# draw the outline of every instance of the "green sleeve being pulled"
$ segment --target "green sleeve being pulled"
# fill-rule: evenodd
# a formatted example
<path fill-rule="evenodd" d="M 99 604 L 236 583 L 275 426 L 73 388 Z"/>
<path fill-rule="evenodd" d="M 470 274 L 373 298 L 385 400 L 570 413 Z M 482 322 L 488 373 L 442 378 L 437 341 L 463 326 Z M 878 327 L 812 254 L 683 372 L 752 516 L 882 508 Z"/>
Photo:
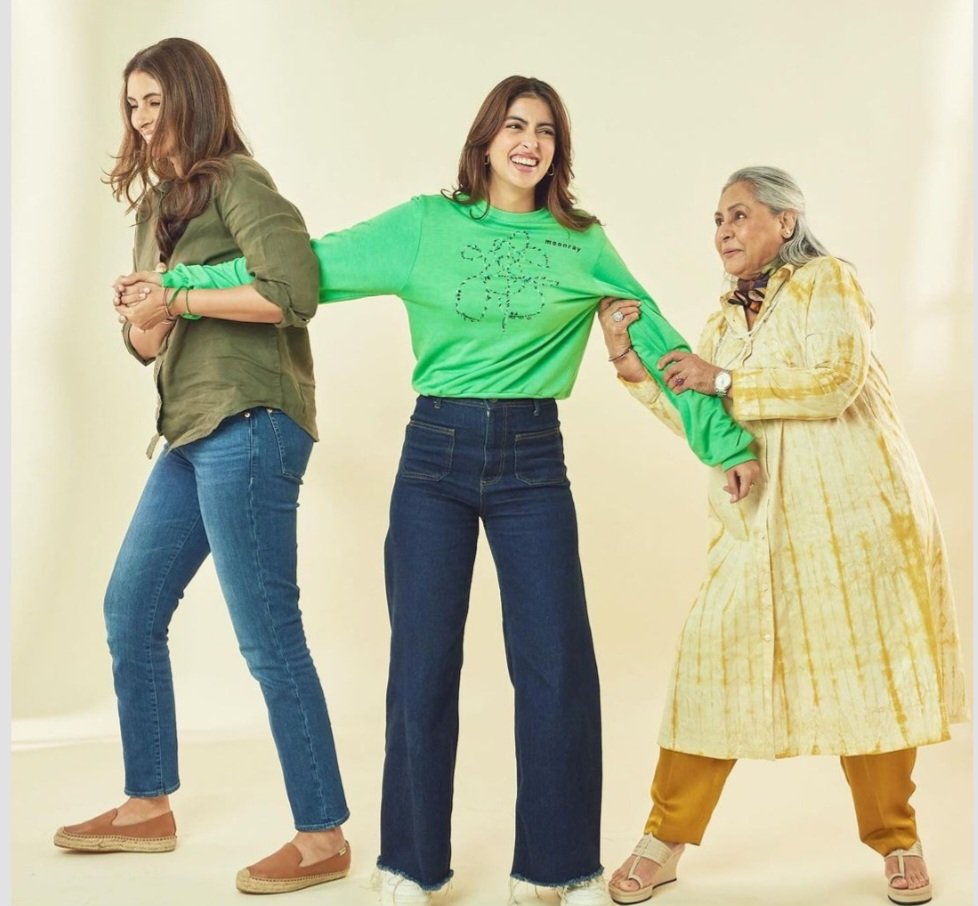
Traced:
<path fill-rule="evenodd" d="M 269 174 L 251 158 L 234 156 L 231 175 L 221 181 L 214 196 L 215 215 L 232 239 L 234 244 L 247 258 L 246 279 L 238 279 L 236 264 L 244 258 L 211 267 L 179 264 L 160 280 L 165 287 L 218 288 L 254 283 L 258 293 L 283 311 L 278 327 L 305 326 L 317 310 L 319 269 L 309 245 L 309 237 L 299 210 L 279 194 Z M 213 269 L 221 271 L 213 282 L 207 272 Z M 200 316 L 184 314 L 184 318 L 195 320 Z"/>
<path fill-rule="evenodd" d="M 254 275 L 249 271 L 244 256 L 221 264 L 211 265 L 195 265 L 179 264 L 161 275 L 161 282 L 164 287 L 173 288 L 210 289 L 225 289 L 253 283 L 255 279 Z"/>
<path fill-rule="evenodd" d="M 310 241 L 320 267 L 319 302 L 330 302 L 379 295 L 397 295 L 409 278 L 419 249 L 424 200 L 416 198 L 348 229 L 328 234 Z M 188 287 L 196 289 L 224 289 L 249 284 L 255 279 L 244 257 L 214 265 L 178 265 L 161 276 L 163 285 L 169 287 Z"/>
<path fill-rule="evenodd" d="M 623 297 L 634 298 L 640 302 L 641 317 L 629 327 L 631 343 L 646 369 L 663 390 L 669 400 L 679 413 L 689 446 L 700 460 L 710 466 L 720 465 L 724 470 L 757 458 L 750 448 L 753 437 L 728 414 L 721 399 L 692 391 L 676 394 L 667 386 L 657 365 L 660 357 L 673 350 L 691 351 L 689 345 L 664 317 L 655 302 L 628 270 L 609 241 L 598 258 L 595 276 Z"/>

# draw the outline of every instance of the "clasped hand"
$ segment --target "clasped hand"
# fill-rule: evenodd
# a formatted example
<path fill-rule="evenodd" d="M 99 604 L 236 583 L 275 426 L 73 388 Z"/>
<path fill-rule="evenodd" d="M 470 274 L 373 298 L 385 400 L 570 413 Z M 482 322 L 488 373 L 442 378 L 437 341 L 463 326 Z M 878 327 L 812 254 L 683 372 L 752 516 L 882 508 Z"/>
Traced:
<path fill-rule="evenodd" d="M 134 326 L 143 330 L 148 330 L 166 321 L 171 320 L 164 304 L 166 291 L 160 284 L 160 274 L 149 271 L 139 271 L 117 278 L 113 285 L 113 306 L 120 322 L 127 321 Z"/>

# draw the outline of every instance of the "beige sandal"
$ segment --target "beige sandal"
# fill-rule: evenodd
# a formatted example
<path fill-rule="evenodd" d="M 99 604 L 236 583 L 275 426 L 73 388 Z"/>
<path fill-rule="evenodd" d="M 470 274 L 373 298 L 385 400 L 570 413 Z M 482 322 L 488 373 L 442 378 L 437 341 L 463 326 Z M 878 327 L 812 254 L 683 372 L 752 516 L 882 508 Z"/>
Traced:
<path fill-rule="evenodd" d="M 904 857 L 910 856 L 923 858 L 921 843 L 918 839 L 909 849 L 897 849 L 886 854 L 885 859 L 897 857 L 897 869 L 891 873 L 886 874 L 888 896 L 891 901 L 902 906 L 916 906 L 929 902 L 932 898 L 932 889 L 929 882 L 921 887 L 910 889 L 894 888 L 891 883 L 894 878 L 906 878 Z"/>
<path fill-rule="evenodd" d="M 634 873 L 639 861 L 643 858 L 648 859 L 660 866 L 653 882 L 636 890 L 624 890 L 612 881 L 608 886 L 611 897 L 617 904 L 636 904 L 650 899 L 657 888 L 676 880 L 678 861 L 684 850 L 684 843 L 673 849 L 650 834 L 645 834 L 636 845 L 632 854 L 634 858 L 629 867 L 626 879 L 641 884 L 641 880 Z"/>

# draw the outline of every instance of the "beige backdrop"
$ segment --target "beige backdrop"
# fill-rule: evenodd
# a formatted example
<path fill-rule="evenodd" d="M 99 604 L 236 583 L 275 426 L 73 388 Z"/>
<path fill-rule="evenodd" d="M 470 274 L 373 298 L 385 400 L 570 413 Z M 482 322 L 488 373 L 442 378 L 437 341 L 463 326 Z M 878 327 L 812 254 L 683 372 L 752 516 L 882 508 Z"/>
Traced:
<path fill-rule="evenodd" d="M 966 651 L 971 639 L 971 6 L 964 0 L 792 3 L 781 0 L 671 4 L 641 0 L 511 3 L 416 0 L 412 4 L 363 0 L 171 0 L 167 4 L 132 0 L 13 0 L 13 742 L 21 748 L 117 734 L 100 602 L 113 559 L 150 466 L 142 454 L 154 426 L 152 375 L 124 353 L 110 304 L 109 282 L 130 265 L 131 222 L 98 179 L 118 144 L 120 71 L 135 50 L 171 34 L 194 38 L 212 51 L 228 79 L 245 135 L 286 196 L 299 205 L 313 234 L 344 227 L 415 195 L 450 186 L 466 129 L 488 88 L 512 72 L 545 78 L 561 92 L 573 117 L 579 201 L 599 215 L 627 263 L 678 328 L 692 340 L 717 299 L 721 272 L 712 247 L 712 213 L 724 177 L 743 164 L 770 163 L 792 171 L 807 193 L 812 225 L 829 248 L 854 262 L 878 316 L 876 343 L 940 510 L 948 542 Z M 700 580 L 705 544 L 705 473 L 689 451 L 617 387 L 599 335 L 592 337 L 573 398 L 561 406 L 567 454 L 580 516 L 583 560 L 603 686 L 608 771 L 616 772 L 616 748 L 637 738 L 650 758 L 675 636 Z M 343 728 L 366 724 L 380 747 L 387 637 L 382 568 L 387 499 L 412 398 L 407 321 L 396 299 L 378 299 L 323 308 L 311 326 L 318 371 L 321 442 L 314 450 L 300 510 L 300 575 L 308 636 L 325 684 L 342 759 L 359 757 Z M 170 631 L 182 738 L 267 733 L 260 696 L 238 653 L 211 565 L 190 586 Z M 488 549 L 480 549 L 469 627 L 463 688 L 463 738 L 475 724 L 505 740 L 511 732 L 511 700 L 500 637 L 498 597 Z"/>

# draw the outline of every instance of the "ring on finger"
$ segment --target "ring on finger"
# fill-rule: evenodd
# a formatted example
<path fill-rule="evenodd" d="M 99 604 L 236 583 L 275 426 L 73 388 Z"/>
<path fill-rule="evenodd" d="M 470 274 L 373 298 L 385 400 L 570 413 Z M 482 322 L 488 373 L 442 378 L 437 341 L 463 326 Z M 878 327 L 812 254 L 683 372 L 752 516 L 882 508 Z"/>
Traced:
<path fill-rule="evenodd" d="M 624 320 L 624 315 L 620 309 L 615 311 L 612 315 L 612 320 L 618 323 Z"/>

